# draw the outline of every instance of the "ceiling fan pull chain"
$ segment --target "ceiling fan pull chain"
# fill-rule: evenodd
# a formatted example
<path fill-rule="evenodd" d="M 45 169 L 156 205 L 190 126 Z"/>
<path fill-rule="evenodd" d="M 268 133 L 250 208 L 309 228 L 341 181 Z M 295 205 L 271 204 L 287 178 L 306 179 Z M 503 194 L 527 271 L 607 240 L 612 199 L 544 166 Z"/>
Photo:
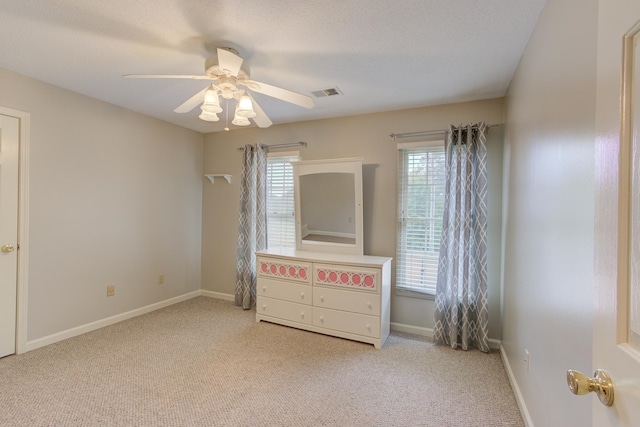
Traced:
<path fill-rule="evenodd" d="M 228 122 L 228 117 L 229 111 L 228 104 L 229 100 L 227 99 L 225 99 L 226 103 L 225 110 L 225 126 L 224 130 L 227 131 L 229 131 Z"/>

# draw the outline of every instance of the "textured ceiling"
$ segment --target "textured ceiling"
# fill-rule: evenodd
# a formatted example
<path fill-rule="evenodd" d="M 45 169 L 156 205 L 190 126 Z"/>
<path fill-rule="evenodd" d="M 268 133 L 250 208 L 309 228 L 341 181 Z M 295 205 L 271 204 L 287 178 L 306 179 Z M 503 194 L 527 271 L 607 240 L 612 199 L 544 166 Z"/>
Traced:
<path fill-rule="evenodd" d="M 344 95 L 314 99 L 317 105 L 310 110 L 259 94 L 253 96 L 275 124 L 499 97 L 504 96 L 545 0 L 112 0 L 0 0 L 0 67 L 92 97 L 202 132 L 220 131 L 225 122 L 207 123 L 197 119 L 199 108 L 187 114 L 176 114 L 172 110 L 208 84 L 204 81 L 123 79 L 121 75 L 132 73 L 167 74 L 204 74 L 204 60 L 218 47 L 228 46 L 236 49 L 249 65 L 252 79 L 309 95 L 314 91 L 337 86 Z"/>

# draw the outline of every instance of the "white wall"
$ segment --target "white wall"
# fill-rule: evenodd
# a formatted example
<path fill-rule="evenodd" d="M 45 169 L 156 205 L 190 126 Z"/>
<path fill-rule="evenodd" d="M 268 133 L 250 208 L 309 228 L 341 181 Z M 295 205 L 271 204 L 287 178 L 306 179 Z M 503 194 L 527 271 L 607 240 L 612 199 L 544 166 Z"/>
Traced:
<path fill-rule="evenodd" d="M 395 257 L 396 233 L 396 221 L 397 149 L 390 133 L 445 129 L 451 124 L 470 123 L 485 121 L 489 124 L 503 123 L 503 99 L 484 101 L 297 123 L 272 126 L 267 129 L 249 128 L 205 135 L 205 173 L 230 173 L 234 175 L 230 185 L 221 180 L 212 185 L 208 183 L 204 187 L 203 206 L 203 289 L 224 294 L 233 294 L 235 286 L 235 266 L 237 242 L 237 217 L 239 198 L 239 177 L 241 170 L 241 156 L 237 148 L 249 143 L 281 144 L 302 141 L 308 142 L 308 147 L 301 150 L 302 160 L 363 157 L 364 254 Z M 489 230 L 491 251 L 489 256 L 490 338 L 499 339 L 501 331 L 500 320 L 500 275 L 502 147 L 502 129 L 494 128 L 489 131 L 489 176 L 491 189 L 489 197 Z M 420 332 L 433 326 L 433 301 L 392 295 L 391 321 L 416 328 Z"/>
<path fill-rule="evenodd" d="M 541 426 L 591 426 L 591 399 L 574 397 L 567 389 L 565 378 L 567 368 L 591 373 L 592 354 L 594 194 L 595 93 L 597 0 L 549 0 L 538 22 L 507 95 L 507 124 L 505 142 L 505 189 L 504 303 L 502 344 L 534 425 Z M 530 353 L 530 368 L 527 374 L 522 362 L 526 348 Z"/>
<path fill-rule="evenodd" d="M 28 309 L 28 342 L 200 289 L 201 214 L 203 135 L 13 73 L 0 68 L 0 105 L 31 113 L 30 157 L 30 218 Z M 115 297 L 106 298 L 106 284 L 116 284 Z M 158 274 L 165 274 L 165 284 L 157 284 Z"/>

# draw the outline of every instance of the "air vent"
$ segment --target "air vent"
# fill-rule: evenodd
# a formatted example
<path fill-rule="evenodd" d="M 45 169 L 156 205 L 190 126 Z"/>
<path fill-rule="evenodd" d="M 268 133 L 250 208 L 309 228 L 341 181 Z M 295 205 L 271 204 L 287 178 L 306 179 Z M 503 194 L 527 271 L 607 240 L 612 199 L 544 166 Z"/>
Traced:
<path fill-rule="evenodd" d="M 330 96 L 342 95 L 342 93 L 338 87 L 336 86 L 337 87 L 333 87 L 325 89 L 314 91 L 312 91 L 312 94 L 317 98 L 325 97 Z"/>

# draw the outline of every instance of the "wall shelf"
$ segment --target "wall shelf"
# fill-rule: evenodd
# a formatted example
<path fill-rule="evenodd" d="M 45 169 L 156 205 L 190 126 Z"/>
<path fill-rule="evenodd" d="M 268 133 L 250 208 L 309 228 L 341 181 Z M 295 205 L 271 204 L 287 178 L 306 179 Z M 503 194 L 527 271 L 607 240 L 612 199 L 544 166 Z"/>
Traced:
<path fill-rule="evenodd" d="M 213 185 L 215 177 L 216 178 L 223 178 L 229 183 L 231 183 L 231 179 L 232 175 L 230 174 L 205 174 L 205 178 L 206 176 L 211 182 Z"/>

